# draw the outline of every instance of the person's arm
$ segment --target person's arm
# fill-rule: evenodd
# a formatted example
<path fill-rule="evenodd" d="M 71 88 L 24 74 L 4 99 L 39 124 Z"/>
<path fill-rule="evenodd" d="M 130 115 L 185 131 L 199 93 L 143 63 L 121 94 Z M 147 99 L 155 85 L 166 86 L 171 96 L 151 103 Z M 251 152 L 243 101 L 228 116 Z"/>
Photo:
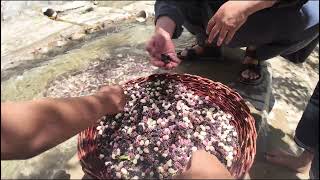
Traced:
<path fill-rule="evenodd" d="M 125 103 L 125 100 L 122 88 L 119 86 L 111 86 L 103 88 L 98 92 L 90 96 L 67 98 L 45 98 L 37 100 L 22 102 L 9 102 L 1 103 L 1 160 L 18 159 L 23 159 L 30 158 L 43 152 L 59 144 L 68 139 L 97 122 L 98 119 L 107 114 L 114 114 L 122 111 Z"/>
<path fill-rule="evenodd" d="M 251 1 L 228 1 L 223 4 L 213 16 L 208 23 L 207 28 L 207 34 L 209 35 L 208 40 L 209 43 L 212 43 L 217 36 L 217 46 L 221 46 L 223 43 L 227 44 L 230 42 L 237 31 L 246 21 L 248 17 L 256 12 L 273 6 L 278 0 L 272 0 L 268 1 L 262 0 L 258 0 L 254 1 L 250 0 Z"/>
<path fill-rule="evenodd" d="M 176 24 L 170 17 L 166 16 L 162 16 L 161 18 L 160 16 L 156 23 L 155 30 L 155 34 L 161 34 L 166 37 L 166 38 L 171 39 L 175 31 L 176 25 Z"/>
<path fill-rule="evenodd" d="M 150 61 L 153 65 L 167 69 L 171 69 L 177 67 L 181 60 L 177 56 L 175 50 L 175 46 L 172 39 L 178 38 L 181 34 L 183 29 L 182 26 L 184 20 L 177 7 L 177 1 L 163 1 L 157 0 L 155 4 L 155 30 L 154 34 L 151 38 L 146 45 L 146 49 L 150 56 Z M 171 57 L 171 61 L 166 64 L 161 61 L 161 54 L 165 54 Z"/>
<path fill-rule="evenodd" d="M 177 7 L 177 3 L 179 3 L 179 2 L 172 0 L 169 1 L 165 0 L 157 0 L 155 4 L 154 11 L 155 9 L 155 21 L 156 29 L 155 33 L 157 33 L 157 30 L 160 28 L 164 30 L 168 33 L 170 34 L 170 38 L 176 39 L 180 36 L 183 30 L 182 26 L 184 21 L 183 17 L 180 13 Z"/>

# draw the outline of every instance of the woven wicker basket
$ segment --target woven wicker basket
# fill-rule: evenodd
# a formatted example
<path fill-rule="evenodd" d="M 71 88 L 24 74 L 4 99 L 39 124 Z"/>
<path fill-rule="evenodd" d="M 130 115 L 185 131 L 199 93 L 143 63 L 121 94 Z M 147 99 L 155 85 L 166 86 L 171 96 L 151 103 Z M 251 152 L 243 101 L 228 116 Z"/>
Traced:
<path fill-rule="evenodd" d="M 229 170 L 232 175 L 237 178 L 242 178 L 244 175 L 250 168 L 253 162 L 256 152 L 256 137 L 257 137 L 254 118 L 251 115 L 249 109 L 240 95 L 228 87 L 220 83 L 212 81 L 208 79 L 193 75 L 183 74 L 185 75 L 173 74 L 155 74 L 148 77 L 135 79 L 127 82 L 122 86 L 132 86 L 133 84 L 156 80 L 169 79 L 173 79 L 182 83 L 188 88 L 200 96 L 209 96 L 211 101 L 220 107 L 224 112 L 230 113 L 236 118 L 230 123 L 236 127 L 239 141 L 239 146 L 237 150 L 237 154 L 231 167 Z M 98 158 L 96 140 L 96 126 L 93 126 L 80 133 L 78 140 L 78 155 L 82 166 L 85 173 L 95 178 L 102 179 L 108 178 L 108 174 L 104 170 L 104 163 Z"/>

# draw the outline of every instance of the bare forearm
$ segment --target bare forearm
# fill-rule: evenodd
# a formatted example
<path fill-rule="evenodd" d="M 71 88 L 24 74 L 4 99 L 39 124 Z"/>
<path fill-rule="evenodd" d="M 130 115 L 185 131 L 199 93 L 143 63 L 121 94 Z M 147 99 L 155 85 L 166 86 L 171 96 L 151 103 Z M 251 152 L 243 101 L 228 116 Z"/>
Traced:
<path fill-rule="evenodd" d="M 165 35 L 171 38 L 174 32 L 176 26 L 175 22 L 168 17 L 167 16 L 164 16 L 160 17 L 157 21 L 156 25 L 155 30 L 156 33 L 160 33 Z"/>
<path fill-rule="evenodd" d="M 2 104 L 1 117 L 1 129 L 5 132 L 1 132 L 1 159 L 23 159 L 31 157 L 47 150 L 70 138 L 91 125 L 103 115 L 107 107 L 102 103 L 101 98 L 97 95 L 91 96 L 63 99 L 44 99 L 33 101 L 17 103 L 6 103 Z"/>

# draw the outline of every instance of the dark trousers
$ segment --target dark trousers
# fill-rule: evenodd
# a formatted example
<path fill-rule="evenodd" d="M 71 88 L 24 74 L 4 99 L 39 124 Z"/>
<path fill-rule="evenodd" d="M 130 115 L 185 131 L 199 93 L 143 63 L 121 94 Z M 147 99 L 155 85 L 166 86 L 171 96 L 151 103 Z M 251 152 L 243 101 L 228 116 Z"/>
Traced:
<path fill-rule="evenodd" d="M 300 52 L 307 54 L 305 55 L 301 54 L 300 57 L 307 57 L 317 45 L 319 36 L 319 1 L 309 1 L 300 9 L 296 9 L 291 7 L 275 8 L 270 8 L 259 11 L 249 16 L 247 20 L 237 32 L 232 40 L 227 47 L 241 47 L 256 46 L 256 51 L 257 59 L 262 60 L 266 60 L 274 57 L 278 55 L 289 55 L 298 52 L 303 49 L 312 49 L 308 51 L 305 50 Z M 219 8 L 224 2 L 219 0 L 215 2 L 211 1 L 209 5 L 209 10 L 206 10 L 204 7 L 196 7 L 190 9 L 190 6 L 184 6 L 184 3 L 178 3 L 178 7 L 185 20 L 183 26 L 190 32 L 196 36 L 198 41 L 205 38 L 207 22 L 211 17 Z M 203 10 L 199 12 L 200 8 Z"/>
<path fill-rule="evenodd" d="M 295 136 L 294 139 L 297 144 L 301 147 L 308 151 L 309 151 L 314 154 L 314 159 L 312 163 L 311 173 L 314 178 L 319 178 L 319 123 L 319 85 L 318 83 L 312 95 L 302 116 L 299 122 L 295 132 Z"/>

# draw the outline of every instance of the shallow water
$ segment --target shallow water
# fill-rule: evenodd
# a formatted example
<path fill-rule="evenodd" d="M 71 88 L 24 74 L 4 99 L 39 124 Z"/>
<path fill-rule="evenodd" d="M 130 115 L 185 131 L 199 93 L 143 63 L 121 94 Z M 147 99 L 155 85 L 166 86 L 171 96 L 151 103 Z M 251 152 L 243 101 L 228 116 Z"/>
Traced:
<path fill-rule="evenodd" d="M 134 47 L 140 44 L 143 44 L 151 32 L 153 27 L 139 24 L 135 24 L 131 25 L 125 25 L 120 32 L 105 36 L 101 36 L 90 42 L 85 43 L 80 47 L 57 56 L 48 61 L 44 62 L 38 67 L 33 68 L 25 72 L 21 75 L 12 77 L 8 80 L 2 83 L 1 90 L 1 101 L 14 100 L 26 100 L 41 97 L 48 82 L 60 75 L 70 71 L 75 71 L 86 67 L 88 63 L 97 60 L 102 59 L 114 53 L 120 47 L 130 47 L 129 50 L 135 49 L 135 52 L 141 50 Z M 129 49 L 123 49 L 124 53 Z"/>

